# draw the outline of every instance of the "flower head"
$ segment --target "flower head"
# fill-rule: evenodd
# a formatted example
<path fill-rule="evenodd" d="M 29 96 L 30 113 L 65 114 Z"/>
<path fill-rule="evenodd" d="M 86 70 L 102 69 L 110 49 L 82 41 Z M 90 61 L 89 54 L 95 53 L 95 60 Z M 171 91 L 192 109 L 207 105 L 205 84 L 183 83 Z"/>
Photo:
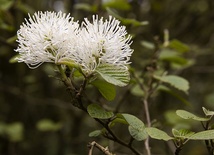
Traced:
<path fill-rule="evenodd" d="M 70 46 L 68 49 L 68 41 L 70 45 L 75 43 L 79 25 L 78 23 L 73 21 L 69 14 L 67 16 L 65 13 L 59 12 L 58 13 L 45 11 L 47 12 L 38 12 L 31 16 L 29 14 L 29 19 L 24 22 L 21 26 L 17 33 L 17 37 L 18 37 L 17 41 L 19 44 L 16 50 L 20 55 L 18 58 L 18 62 L 24 62 L 31 68 L 35 68 L 44 62 L 51 62 L 56 63 L 65 57 L 75 46 Z"/>
<path fill-rule="evenodd" d="M 129 64 L 130 57 L 133 51 L 130 47 L 131 42 L 130 40 L 131 38 L 129 34 L 127 37 L 127 32 L 125 26 L 119 26 L 120 22 L 114 18 L 110 16 L 108 20 L 104 20 L 103 18 L 98 19 L 98 16 L 93 16 L 93 20 L 92 24 L 86 17 L 82 25 L 81 30 L 79 34 L 79 44 L 76 48 L 71 54 L 72 59 L 81 66 L 83 71 L 90 74 L 96 70 L 100 65 L 105 64 L 118 66 L 127 68 L 127 64 Z"/>

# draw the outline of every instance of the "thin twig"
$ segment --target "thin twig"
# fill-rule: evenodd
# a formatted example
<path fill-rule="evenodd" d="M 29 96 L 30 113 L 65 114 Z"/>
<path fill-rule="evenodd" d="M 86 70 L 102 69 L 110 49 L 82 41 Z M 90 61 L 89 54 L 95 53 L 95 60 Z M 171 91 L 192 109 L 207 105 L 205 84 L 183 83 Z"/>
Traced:
<path fill-rule="evenodd" d="M 92 141 L 94 142 L 89 143 L 90 151 L 89 149 L 89 154 L 87 155 L 92 155 L 93 149 L 95 146 L 97 148 L 106 155 L 116 155 L 112 153 L 111 153 L 108 148 L 109 147 L 104 147 L 97 143 L 98 142 Z"/>

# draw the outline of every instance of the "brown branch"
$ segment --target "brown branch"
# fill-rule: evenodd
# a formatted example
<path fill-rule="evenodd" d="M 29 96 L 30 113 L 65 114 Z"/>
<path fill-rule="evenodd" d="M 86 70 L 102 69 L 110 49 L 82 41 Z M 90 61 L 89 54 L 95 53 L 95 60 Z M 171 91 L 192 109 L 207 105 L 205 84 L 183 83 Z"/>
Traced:
<path fill-rule="evenodd" d="M 97 143 L 98 142 L 92 141 L 94 142 L 89 143 L 89 149 L 90 147 L 89 154 L 87 155 L 92 155 L 92 153 L 95 146 L 97 148 L 106 155 L 116 155 L 112 153 L 111 153 L 108 148 L 109 147 L 104 147 Z"/>

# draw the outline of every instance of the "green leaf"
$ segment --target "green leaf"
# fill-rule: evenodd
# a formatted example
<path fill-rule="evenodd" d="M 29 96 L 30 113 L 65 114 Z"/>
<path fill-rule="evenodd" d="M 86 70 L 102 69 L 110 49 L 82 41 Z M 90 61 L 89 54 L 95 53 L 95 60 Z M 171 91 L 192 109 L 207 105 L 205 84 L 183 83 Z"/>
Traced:
<path fill-rule="evenodd" d="M 170 136 L 165 132 L 156 128 L 152 127 L 148 127 L 150 128 L 146 128 L 146 131 L 150 137 L 155 139 L 162 140 L 166 141 L 174 139 L 174 138 Z"/>
<path fill-rule="evenodd" d="M 112 124 L 119 123 L 124 124 L 128 124 L 126 120 L 123 118 L 118 117 L 116 118 L 112 121 L 111 122 Z"/>
<path fill-rule="evenodd" d="M 25 2 L 20 1 L 19 3 L 16 3 L 16 8 L 24 13 L 28 14 L 27 13 L 33 14 L 35 11 L 33 7 L 29 5 L 24 3 Z"/>
<path fill-rule="evenodd" d="M 72 60 L 65 58 L 61 58 L 63 59 L 59 59 L 61 60 L 56 63 L 59 64 L 66 65 L 70 68 L 74 68 L 73 67 L 78 69 L 79 68 L 78 63 L 77 65 L 74 61 L 70 61 Z"/>
<path fill-rule="evenodd" d="M 162 85 L 158 87 L 158 90 L 162 91 L 169 94 L 170 95 L 174 96 L 175 98 L 179 100 L 183 103 L 187 105 L 190 105 L 190 103 L 183 97 L 179 94 Z"/>
<path fill-rule="evenodd" d="M 36 126 L 38 130 L 43 131 L 56 131 L 62 128 L 62 124 L 60 123 L 56 123 L 49 119 L 44 119 L 40 120 L 39 122 L 37 122 Z"/>
<path fill-rule="evenodd" d="M 129 4 L 127 0 L 109 0 L 105 2 L 104 1 L 103 6 L 104 8 L 108 8 L 108 7 L 121 10 L 126 10 L 126 11 L 131 9 L 131 5 Z"/>
<path fill-rule="evenodd" d="M 199 117 L 187 111 L 183 110 L 178 110 L 177 109 L 176 114 L 182 118 L 187 119 L 192 119 L 198 121 L 207 121 L 211 119 L 209 118 L 207 118 Z"/>
<path fill-rule="evenodd" d="M 177 129 L 172 129 L 172 134 L 173 132 L 174 137 L 185 139 L 188 139 L 195 133 L 191 131 L 186 129 L 176 130 Z"/>
<path fill-rule="evenodd" d="M 129 126 L 128 129 L 131 136 L 138 141 L 140 141 L 145 140 L 148 136 L 147 132 L 145 131 L 145 127 L 140 129 L 134 128 L 133 126 Z"/>
<path fill-rule="evenodd" d="M 111 101 L 115 98 L 116 94 L 116 90 L 114 85 L 102 80 L 96 80 L 91 83 L 91 84 L 95 86 L 97 89 L 98 87 L 99 92 L 101 93 L 103 97 L 109 101 Z"/>
<path fill-rule="evenodd" d="M 125 25 L 132 25 L 138 27 L 136 26 L 141 26 L 148 25 L 148 21 L 138 21 L 135 19 L 128 18 L 124 18 L 118 15 L 116 12 L 109 8 L 106 8 L 106 9 L 108 13 L 116 18 L 117 18 Z"/>
<path fill-rule="evenodd" d="M 21 141 L 23 138 L 23 131 L 24 129 L 22 123 L 16 122 L 15 123 L 9 124 L 7 125 L 5 131 L 6 133 L 9 137 L 10 141 L 15 142 Z"/>
<path fill-rule="evenodd" d="M 118 66 L 106 64 L 104 65 L 105 64 L 101 65 L 97 68 L 96 72 L 101 75 L 102 78 L 108 82 L 115 85 L 119 86 L 123 87 L 121 86 L 125 86 L 129 83 L 130 79 L 130 76 L 128 70 L 123 66 Z"/>
<path fill-rule="evenodd" d="M 165 83 L 167 83 L 176 88 L 182 91 L 187 93 L 187 92 L 189 88 L 189 82 L 185 79 L 181 77 L 173 75 L 160 76 L 156 76 L 155 74 L 154 78 L 161 81 Z"/>
<path fill-rule="evenodd" d="M 182 52 L 186 52 L 190 50 L 190 49 L 187 45 L 183 43 L 178 40 L 175 39 L 171 41 L 169 45 L 169 47 L 170 47 L 178 51 L 184 53 Z"/>
<path fill-rule="evenodd" d="M 131 136 L 135 139 L 139 141 L 145 140 L 148 136 L 147 132 L 145 130 L 145 126 L 143 122 L 135 116 L 134 115 L 126 114 L 120 114 L 127 122 L 129 125 L 128 129 Z"/>
<path fill-rule="evenodd" d="M 89 137 L 97 137 L 102 134 L 102 130 L 96 130 L 94 131 L 93 131 L 89 133 Z"/>
<path fill-rule="evenodd" d="M 162 60 L 168 61 L 174 63 L 182 65 L 184 65 L 188 64 L 188 60 L 182 57 L 181 57 L 179 53 L 173 50 L 167 49 L 163 49 L 160 53 L 159 59 L 160 58 Z"/>
<path fill-rule="evenodd" d="M 97 6 L 95 5 L 90 5 L 86 3 L 77 3 L 76 5 L 75 3 L 75 7 L 74 5 L 75 9 L 87 11 L 92 12 L 96 12 L 97 10 Z"/>
<path fill-rule="evenodd" d="M 198 132 L 194 134 L 190 137 L 189 138 L 189 139 L 194 140 L 209 140 L 214 139 L 214 130 L 208 130 L 204 131 Z"/>
<path fill-rule="evenodd" d="M 15 55 L 9 59 L 9 63 L 17 63 L 18 62 L 17 58 L 19 57 L 19 54 L 17 54 Z"/>
<path fill-rule="evenodd" d="M 144 92 L 140 87 L 139 85 L 134 85 L 136 86 L 132 87 L 131 92 L 133 95 L 142 97 L 143 95 L 144 97 Z"/>
<path fill-rule="evenodd" d="M 17 39 L 17 35 L 15 35 L 11 37 L 6 40 L 6 42 L 10 44 L 15 42 Z"/>
<path fill-rule="evenodd" d="M 5 11 L 12 7 L 12 5 L 16 2 L 13 0 L 0 0 L 0 5 L 1 3 L 0 7 L 0 11 L 1 10 Z"/>
<path fill-rule="evenodd" d="M 155 49 L 155 47 L 154 43 L 146 41 L 142 41 L 140 42 L 142 46 L 146 48 L 151 50 Z M 161 53 L 162 53 L 162 52 L 161 51 Z"/>
<path fill-rule="evenodd" d="M 136 19 L 126 18 L 122 18 L 121 22 L 125 25 L 132 25 L 136 27 L 141 26 L 148 25 L 148 21 L 137 21 Z"/>
<path fill-rule="evenodd" d="M 109 112 L 104 109 L 97 104 L 90 104 L 87 108 L 87 110 L 90 116 L 94 118 L 105 119 L 106 119 L 110 118 L 114 116 L 114 113 L 113 112 Z"/>

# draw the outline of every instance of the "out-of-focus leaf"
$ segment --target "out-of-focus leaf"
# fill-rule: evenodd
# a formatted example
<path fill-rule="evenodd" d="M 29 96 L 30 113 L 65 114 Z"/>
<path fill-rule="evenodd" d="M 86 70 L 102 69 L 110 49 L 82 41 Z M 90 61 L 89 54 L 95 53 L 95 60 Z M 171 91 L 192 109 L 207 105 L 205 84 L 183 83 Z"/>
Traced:
<path fill-rule="evenodd" d="M 102 134 L 102 130 L 96 130 L 94 131 L 93 131 L 89 133 L 89 137 L 97 137 Z"/>
<path fill-rule="evenodd" d="M 148 127 L 150 128 L 146 128 L 146 131 L 150 137 L 155 139 L 162 140 L 166 141 L 174 139 L 174 138 L 170 136 L 165 132 L 156 128 L 152 127 Z"/>
<path fill-rule="evenodd" d="M 7 10 L 10 8 L 11 8 L 11 7 L 14 3 L 16 1 L 12 0 L 0 0 L 0 10 L 6 11 Z"/>
<path fill-rule="evenodd" d="M 185 79 L 181 77 L 173 75 L 160 76 L 156 76 L 155 74 L 154 78 L 161 81 L 165 83 L 167 83 L 176 88 L 186 93 L 187 93 L 187 92 L 189 88 L 189 82 Z"/>
<path fill-rule="evenodd" d="M 169 47 L 170 47 L 177 50 L 178 51 L 183 53 L 184 52 L 188 52 L 190 50 L 189 46 L 188 46 L 180 41 L 175 39 L 171 41 L 170 42 Z"/>
<path fill-rule="evenodd" d="M 75 9 L 77 9 L 82 10 L 90 12 L 97 12 L 97 6 L 96 5 L 92 5 L 85 3 L 77 3 L 76 5 L 75 3 L 75 7 L 74 5 Z"/>
<path fill-rule="evenodd" d="M 101 93 L 104 98 L 110 101 L 111 101 L 115 98 L 116 94 L 116 90 L 114 85 L 107 82 L 103 80 L 96 80 L 91 83 L 91 84 L 98 88 L 99 92 Z"/>
<path fill-rule="evenodd" d="M 132 25 L 137 27 L 138 26 L 143 26 L 148 25 L 148 21 L 137 21 L 136 19 L 124 18 L 120 16 L 115 12 L 111 9 L 110 8 L 106 8 L 106 9 L 108 13 L 116 18 L 117 18 L 125 25 Z"/>
<path fill-rule="evenodd" d="M 129 4 L 127 0 L 109 0 L 103 3 L 103 5 L 104 8 L 109 8 L 107 7 L 116 9 L 121 10 L 125 10 L 126 11 L 131 9 L 131 5 Z"/>
<path fill-rule="evenodd" d="M 19 54 L 14 55 L 11 59 L 10 57 L 9 63 L 17 63 L 18 62 L 17 58 L 19 57 Z"/>
<path fill-rule="evenodd" d="M 0 29 L 2 29 L 8 31 L 13 31 L 14 29 L 14 27 L 5 23 L 1 21 L 0 22 Z"/>
<path fill-rule="evenodd" d="M 23 138 L 23 130 L 24 132 L 23 124 L 19 122 L 15 122 L 10 124 L 5 125 L 5 129 L 4 130 L 6 131 L 4 131 L 8 137 L 10 141 L 14 142 L 18 142 L 22 140 Z"/>
<path fill-rule="evenodd" d="M 207 121 L 211 119 L 209 118 L 199 117 L 187 111 L 183 110 L 178 110 L 177 109 L 176 114 L 182 118 L 187 119 L 192 119 L 198 121 Z"/>
<path fill-rule="evenodd" d="M 131 93 L 136 96 L 140 96 L 140 97 L 144 96 L 144 92 L 143 91 L 140 87 L 139 85 L 135 85 L 131 90 Z"/>
<path fill-rule="evenodd" d="M 136 19 L 126 18 L 122 18 L 121 21 L 124 25 L 131 25 L 135 26 L 135 27 L 148 25 L 148 21 L 137 21 Z"/>
<path fill-rule="evenodd" d="M 18 1 L 20 2 L 15 5 L 17 9 L 18 9 L 27 14 L 29 13 L 32 14 L 36 11 L 33 9 L 34 8 L 30 6 L 21 2 L 22 1 Z"/>
<path fill-rule="evenodd" d="M 12 37 L 11 37 L 6 40 L 7 43 L 14 43 L 16 41 L 17 37 L 17 35 L 16 35 Z"/>
<path fill-rule="evenodd" d="M 183 97 L 177 93 L 171 90 L 165 86 L 162 85 L 158 87 L 158 90 L 165 92 L 173 96 L 177 99 L 181 101 L 183 103 L 187 105 L 190 105 L 190 103 Z"/>
<path fill-rule="evenodd" d="M 40 120 L 39 122 L 37 122 L 36 126 L 38 130 L 43 131 L 56 131 L 62 128 L 62 124 L 60 122 L 56 123 L 49 119 L 44 119 Z"/>
<path fill-rule="evenodd" d="M 153 43 L 146 41 L 141 41 L 141 45 L 146 48 L 149 49 L 153 50 L 155 47 L 154 43 Z M 162 53 L 162 52 L 161 51 L 161 53 Z"/>
<path fill-rule="evenodd" d="M 90 116 L 94 118 L 105 119 L 106 119 L 110 118 L 114 116 L 114 113 L 113 112 L 109 112 L 104 109 L 97 104 L 90 104 L 87 108 L 87 110 Z"/>
<path fill-rule="evenodd" d="M 176 51 L 167 49 L 165 49 L 161 51 L 160 54 L 159 58 L 162 60 L 169 61 L 169 62 L 176 63 L 182 65 L 186 65 L 188 62 L 188 60 L 180 56 Z"/>

